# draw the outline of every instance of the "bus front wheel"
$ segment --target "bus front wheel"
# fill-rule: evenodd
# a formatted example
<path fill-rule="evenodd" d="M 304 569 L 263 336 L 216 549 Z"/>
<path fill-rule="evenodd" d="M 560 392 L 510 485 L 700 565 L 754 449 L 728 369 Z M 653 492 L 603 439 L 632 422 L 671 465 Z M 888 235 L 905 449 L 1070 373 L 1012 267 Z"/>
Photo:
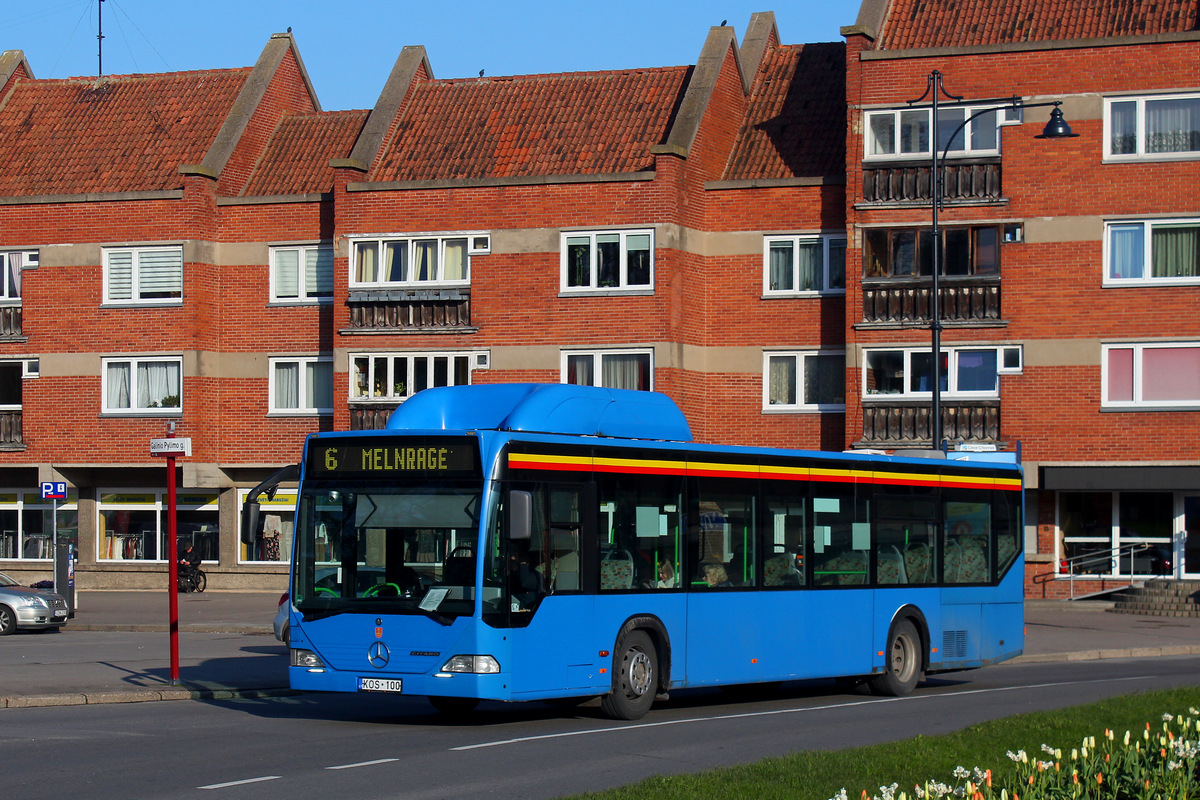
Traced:
<path fill-rule="evenodd" d="M 613 665 L 614 676 L 612 692 L 602 697 L 601 707 L 605 714 L 616 719 L 632 720 L 639 719 L 647 713 L 655 698 L 657 690 L 657 658 L 655 648 L 650 638 L 645 632 L 636 630 L 623 635 L 617 643 Z"/>
<path fill-rule="evenodd" d="M 897 622 L 890 634 L 885 656 L 884 672 L 871 678 L 870 687 L 877 694 L 892 696 L 901 696 L 909 694 L 916 686 L 922 671 L 921 640 L 916 628 L 910 620 L 905 619 Z"/>

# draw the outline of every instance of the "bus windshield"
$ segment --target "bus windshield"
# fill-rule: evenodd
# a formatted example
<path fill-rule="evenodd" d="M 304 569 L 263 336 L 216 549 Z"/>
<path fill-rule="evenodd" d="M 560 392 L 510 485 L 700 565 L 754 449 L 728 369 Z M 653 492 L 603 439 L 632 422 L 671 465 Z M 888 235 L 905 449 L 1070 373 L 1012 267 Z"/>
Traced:
<path fill-rule="evenodd" d="M 347 611 L 424 614 L 444 620 L 474 612 L 475 545 L 479 522 L 481 490 L 479 481 L 415 480 L 395 482 L 344 482 L 307 485 L 300 494 L 294 581 L 294 603 L 308 620 Z"/>

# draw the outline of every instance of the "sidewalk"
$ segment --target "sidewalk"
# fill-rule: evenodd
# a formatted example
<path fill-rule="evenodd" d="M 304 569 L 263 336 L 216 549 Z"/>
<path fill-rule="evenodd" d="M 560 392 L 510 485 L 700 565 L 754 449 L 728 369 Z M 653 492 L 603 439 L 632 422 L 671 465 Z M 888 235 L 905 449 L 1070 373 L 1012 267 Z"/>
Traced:
<path fill-rule="evenodd" d="M 20 634 L 0 640 L 0 708 L 146 701 L 172 699 L 223 699 L 291 694 L 286 685 L 286 647 L 271 635 L 271 621 L 278 607 L 279 593 L 210 592 L 179 596 L 180 686 L 169 685 L 168 597 L 162 592 L 140 592 L 84 592 L 77 599 L 77 613 L 61 634 Z M 1108 613 L 1108 602 L 1029 601 L 1026 606 L 1026 651 L 1015 662 L 1062 661 L 1200 654 L 1200 619 L 1142 616 Z"/>

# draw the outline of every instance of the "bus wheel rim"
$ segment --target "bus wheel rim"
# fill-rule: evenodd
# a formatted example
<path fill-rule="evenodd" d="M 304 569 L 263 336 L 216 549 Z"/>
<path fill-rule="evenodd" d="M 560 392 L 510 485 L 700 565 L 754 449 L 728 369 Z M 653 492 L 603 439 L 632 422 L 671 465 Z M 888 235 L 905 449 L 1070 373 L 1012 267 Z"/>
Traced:
<path fill-rule="evenodd" d="M 645 695 L 650 689 L 650 684 L 652 676 L 652 669 L 650 660 L 646 653 L 640 650 L 632 650 L 629 655 L 627 674 L 630 691 L 637 696 Z"/>

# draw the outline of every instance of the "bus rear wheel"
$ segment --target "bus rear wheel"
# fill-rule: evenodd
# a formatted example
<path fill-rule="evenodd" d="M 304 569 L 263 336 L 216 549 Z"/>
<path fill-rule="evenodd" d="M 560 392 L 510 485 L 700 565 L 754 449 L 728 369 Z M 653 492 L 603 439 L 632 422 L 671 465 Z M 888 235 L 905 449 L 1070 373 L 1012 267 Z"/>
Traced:
<path fill-rule="evenodd" d="M 897 622 L 889 636 L 888 646 L 885 652 L 885 668 L 884 672 L 871 678 L 869 682 L 871 690 L 877 694 L 891 696 L 901 696 L 909 694 L 916 686 L 922 671 L 921 640 L 916 628 L 910 620 L 905 619 Z"/>
<path fill-rule="evenodd" d="M 632 720 L 639 719 L 647 713 L 654 701 L 657 690 L 657 658 L 655 648 L 650 638 L 645 632 L 636 630 L 623 635 L 617 642 L 613 668 L 613 691 L 601 698 L 601 707 L 605 714 L 616 719 Z"/>

